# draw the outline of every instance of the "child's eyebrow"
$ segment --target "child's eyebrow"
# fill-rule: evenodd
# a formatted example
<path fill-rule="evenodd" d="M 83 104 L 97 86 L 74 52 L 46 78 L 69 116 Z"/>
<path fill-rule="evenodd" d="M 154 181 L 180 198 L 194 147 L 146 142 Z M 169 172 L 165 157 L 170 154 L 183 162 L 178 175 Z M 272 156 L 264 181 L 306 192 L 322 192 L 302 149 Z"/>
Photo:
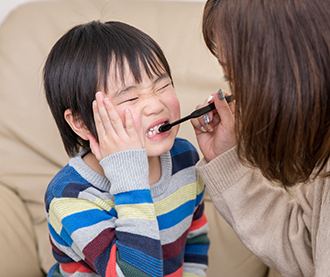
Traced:
<path fill-rule="evenodd" d="M 138 88 L 138 85 L 133 85 L 122 88 L 115 93 L 114 97 L 117 97 L 125 93 Z M 167 78 L 169 78 L 169 75 L 167 73 L 163 73 L 165 74 L 162 74 L 153 79 L 152 84 L 154 86 L 159 82 L 164 79 Z"/>

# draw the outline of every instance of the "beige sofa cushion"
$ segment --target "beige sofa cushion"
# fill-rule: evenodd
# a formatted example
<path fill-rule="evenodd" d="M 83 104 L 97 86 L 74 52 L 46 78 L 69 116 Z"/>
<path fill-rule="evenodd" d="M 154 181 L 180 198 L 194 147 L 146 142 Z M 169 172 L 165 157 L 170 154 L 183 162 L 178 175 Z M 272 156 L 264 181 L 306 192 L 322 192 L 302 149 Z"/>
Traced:
<path fill-rule="evenodd" d="M 0 202 L 1 223 L 0 230 L 1 276 L 39 276 L 41 272 L 36 263 L 46 272 L 54 262 L 48 238 L 46 221 L 43 202 L 44 193 L 49 182 L 56 172 L 67 163 L 68 159 L 65 153 L 56 127 L 44 99 L 42 83 L 42 70 L 45 59 L 50 49 L 57 39 L 74 25 L 93 20 L 120 20 L 136 26 L 152 36 L 162 47 L 171 65 L 175 87 L 182 106 L 182 115 L 188 114 L 211 93 L 221 87 L 228 90 L 227 85 L 221 79 L 222 72 L 215 58 L 209 53 L 204 44 L 201 31 L 201 21 L 204 2 L 145 1 L 67 0 L 50 0 L 46 1 L 28 3 L 13 11 L 0 27 L 0 154 L 0 194 L 7 198 Z M 210 217 L 211 235 L 216 237 L 211 244 L 209 276 L 263 276 L 268 268 L 247 250 L 237 239 L 235 235 L 225 222 L 221 222 L 210 201 L 206 208 Z M 191 124 L 187 122 L 182 124 L 179 135 L 190 140 L 197 146 Z M 26 270 L 24 275 L 15 272 L 14 263 Z M 12 214 L 16 215 L 10 220 L 4 217 Z M 228 236 L 232 242 L 228 244 Z"/>

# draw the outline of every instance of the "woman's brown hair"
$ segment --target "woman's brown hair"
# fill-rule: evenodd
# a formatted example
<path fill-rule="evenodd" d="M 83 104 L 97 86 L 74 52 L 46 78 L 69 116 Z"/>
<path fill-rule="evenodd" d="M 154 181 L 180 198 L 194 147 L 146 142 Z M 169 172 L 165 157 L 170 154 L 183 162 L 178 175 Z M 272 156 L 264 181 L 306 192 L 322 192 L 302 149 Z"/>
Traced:
<path fill-rule="evenodd" d="M 219 59 L 236 100 L 236 125 L 238 140 L 238 153 L 240 158 L 259 168 L 266 178 L 275 181 L 279 181 L 286 187 L 314 178 L 322 172 L 329 176 L 329 172 L 323 172 L 330 155 L 330 1 L 320 0 L 208 0 L 205 6 L 203 20 L 203 34 L 207 47 Z"/>

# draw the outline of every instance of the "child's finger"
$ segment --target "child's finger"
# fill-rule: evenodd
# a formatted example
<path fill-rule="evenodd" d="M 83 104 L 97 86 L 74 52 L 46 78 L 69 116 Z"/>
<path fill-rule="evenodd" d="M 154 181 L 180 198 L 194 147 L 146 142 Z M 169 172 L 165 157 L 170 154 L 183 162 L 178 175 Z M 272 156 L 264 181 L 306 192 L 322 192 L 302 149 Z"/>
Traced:
<path fill-rule="evenodd" d="M 109 132 L 113 131 L 112 128 L 112 124 L 109 113 L 108 109 L 110 105 L 110 111 L 111 109 L 111 103 L 106 103 L 111 101 L 106 99 L 105 99 L 102 92 L 97 92 L 96 95 L 96 99 L 98 114 L 100 127 L 102 123 L 102 125 L 104 133 L 104 135 Z M 107 109 L 106 107 L 105 105 L 107 105 Z"/>
<path fill-rule="evenodd" d="M 125 112 L 125 117 L 126 133 L 131 143 L 131 148 L 135 149 L 139 149 L 144 147 L 144 145 L 140 138 L 138 133 L 136 129 L 132 113 L 131 112 L 129 109 L 126 109 Z"/>
<path fill-rule="evenodd" d="M 137 133 L 136 132 L 134 121 L 130 110 L 128 109 L 126 109 L 125 112 L 125 119 L 126 129 L 128 136 L 132 137 L 133 136 Z"/>
<path fill-rule="evenodd" d="M 109 121 L 109 122 L 105 122 L 106 125 L 105 126 L 107 130 L 109 127 L 109 131 L 113 131 L 120 137 L 126 134 L 125 127 L 124 129 L 123 123 L 117 111 L 108 97 L 104 99 L 105 108 L 107 112 L 107 117 Z M 112 126 L 108 126 L 108 123 L 111 125 Z"/>
<path fill-rule="evenodd" d="M 99 110 L 97 102 L 94 99 L 93 104 L 93 110 L 95 125 L 97 132 L 99 136 L 104 136 L 106 132 L 105 131 L 101 118 L 99 112 Z"/>

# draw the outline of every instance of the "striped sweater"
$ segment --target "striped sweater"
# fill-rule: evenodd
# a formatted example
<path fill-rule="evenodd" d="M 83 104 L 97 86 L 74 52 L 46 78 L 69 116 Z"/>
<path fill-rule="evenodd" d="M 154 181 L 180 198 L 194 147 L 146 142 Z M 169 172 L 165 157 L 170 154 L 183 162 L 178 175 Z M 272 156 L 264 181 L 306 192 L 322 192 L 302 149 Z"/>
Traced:
<path fill-rule="evenodd" d="M 106 178 L 96 173 L 83 162 L 82 157 L 87 152 L 82 152 L 70 159 L 69 164 L 62 169 L 49 184 L 45 197 L 45 204 L 53 254 L 58 263 L 50 269 L 48 276 L 76 276 L 80 277 L 103 276 L 165 276 L 172 277 L 183 276 L 187 277 L 206 276 L 205 272 L 208 262 L 207 253 L 209 246 L 207 221 L 205 217 L 203 200 L 204 184 L 196 172 L 195 165 L 199 158 L 196 150 L 187 140 L 176 138 L 172 150 L 160 156 L 162 175 L 158 183 L 150 186 L 148 180 L 148 161 L 145 149 L 124 151 L 107 157 L 100 162 L 105 174 Z"/>

